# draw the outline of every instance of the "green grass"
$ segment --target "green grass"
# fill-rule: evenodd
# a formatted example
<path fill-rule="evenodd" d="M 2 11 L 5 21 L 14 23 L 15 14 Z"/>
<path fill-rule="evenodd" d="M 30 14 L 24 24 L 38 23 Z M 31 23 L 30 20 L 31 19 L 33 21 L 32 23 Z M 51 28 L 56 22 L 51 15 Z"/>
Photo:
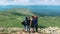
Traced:
<path fill-rule="evenodd" d="M 27 13 L 27 15 L 29 15 L 29 13 L 30 13 L 30 15 L 34 15 L 33 13 L 30 12 L 28 12 L 29 10 L 24 9 L 24 10 L 21 10 L 22 9 L 18 10 L 16 13 L 17 8 L 16 10 L 7 10 L 3 12 L 0 12 L 0 27 L 20 27 L 20 28 L 24 26 L 21 24 L 21 21 L 23 21 L 25 17 L 26 14 L 25 13 Z M 44 17 L 40 17 L 38 18 L 39 20 L 38 20 L 38 23 L 40 27 L 40 25 L 43 25 L 46 26 L 46 27 L 53 26 L 54 28 L 56 26 L 60 27 L 60 17 L 56 16 L 55 17 L 52 17 L 52 16 L 44 16 Z M 21 11 L 25 11 L 25 13 L 24 12 L 22 13 Z M 26 11 L 27 11 L 27 12 Z M 20 13 L 19 12 L 20 12 Z"/>
<path fill-rule="evenodd" d="M 39 25 L 43 25 L 47 27 L 52 26 L 52 27 L 56 27 L 56 26 L 60 27 L 60 17 L 56 16 L 54 17 L 50 16 L 46 16 L 44 17 L 40 17 L 39 20 Z"/>
<path fill-rule="evenodd" d="M 24 9 L 26 8 L 22 9 L 11 9 L 0 12 L 0 27 L 23 27 L 23 25 L 21 23 L 24 19 L 26 15 L 31 15 L 29 16 L 34 15 L 32 12 L 31 13 L 29 9 Z"/>
<path fill-rule="evenodd" d="M 10 17 L 3 16 L 5 17 L 1 17 L 0 20 L 0 26 L 3 27 L 22 27 L 21 22 L 24 16 L 20 16 Z"/>
<path fill-rule="evenodd" d="M 23 21 L 25 16 L 15 16 L 9 17 L 11 16 L 7 17 L 5 16 L 0 18 L 1 22 L 0 20 L 0 26 L 5 27 L 23 27 L 21 23 L 21 21 Z M 60 17 L 50 17 L 52 16 L 48 17 L 50 16 L 46 16 L 44 17 L 39 17 L 38 20 L 39 18 L 38 22 L 39 26 L 42 25 L 46 26 L 47 27 L 52 26 L 56 26 L 60 27 Z"/>

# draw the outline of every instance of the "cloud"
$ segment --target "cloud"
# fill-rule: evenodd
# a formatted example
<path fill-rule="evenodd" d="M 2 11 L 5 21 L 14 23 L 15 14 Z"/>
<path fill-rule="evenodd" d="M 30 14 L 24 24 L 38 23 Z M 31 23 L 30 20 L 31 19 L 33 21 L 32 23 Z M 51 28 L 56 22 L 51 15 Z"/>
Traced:
<path fill-rule="evenodd" d="M 35 4 L 40 5 L 60 5 L 60 0 L 40 0 L 35 2 L 37 3 Z"/>
<path fill-rule="evenodd" d="M 0 0 L 0 5 L 60 5 L 60 0 Z"/>
<path fill-rule="evenodd" d="M 33 5 L 33 3 L 28 1 L 31 1 L 29 0 L 11 0 L 13 1 L 8 1 L 10 5 Z"/>
<path fill-rule="evenodd" d="M 0 5 L 8 5 L 10 3 L 6 2 L 6 1 L 7 0 L 0 0 Z"/>

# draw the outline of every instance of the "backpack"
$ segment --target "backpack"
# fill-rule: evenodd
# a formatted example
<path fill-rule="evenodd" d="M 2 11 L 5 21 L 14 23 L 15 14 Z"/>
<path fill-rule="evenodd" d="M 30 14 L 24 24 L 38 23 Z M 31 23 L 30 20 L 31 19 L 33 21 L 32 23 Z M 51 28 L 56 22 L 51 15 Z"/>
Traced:
<path fill-rule="evenodd" d="M 25 21 L 22 21 L 21 24 L 24 25 L 25 25 Z"/>

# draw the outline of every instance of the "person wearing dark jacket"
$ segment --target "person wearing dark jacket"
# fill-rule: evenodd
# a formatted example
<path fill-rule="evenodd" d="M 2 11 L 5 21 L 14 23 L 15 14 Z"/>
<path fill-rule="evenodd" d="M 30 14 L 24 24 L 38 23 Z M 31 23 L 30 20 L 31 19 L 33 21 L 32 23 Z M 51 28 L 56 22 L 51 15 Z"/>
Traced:
<path fill-rule="evenodd" d="M 30 32 L 30 17 L 28 16 L 26 16 L 25 19 L 22 24 L 23 24 L 26 32 Z"/>
<path fill-rule="evenodd" d="M 38 16 L 32 16 L 32 20 L 31 27 L 33 28 L 33 32 L 35 27 L 36 32 L 38 32 Z"/>

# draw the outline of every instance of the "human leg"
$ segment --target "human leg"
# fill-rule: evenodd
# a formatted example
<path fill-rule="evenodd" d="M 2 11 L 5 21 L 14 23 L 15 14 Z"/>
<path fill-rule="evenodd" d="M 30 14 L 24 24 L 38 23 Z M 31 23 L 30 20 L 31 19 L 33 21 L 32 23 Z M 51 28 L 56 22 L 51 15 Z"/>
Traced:
<path fill-rule="evenodd" d="M 36 25 L 35 28 L 36 28 L 36 32 L 38 32 L 38 25 Z"/>
<path fill-rule="evenodd" d="M 28 25 L 26 25 L 26 32 L 29 32 L 30 30 L 30 26 Z"/>
<path fill-rule="evenodd" d="M 30 26 L 32 27 L 31 32 L 34 33 L 34 25 Z"/>
<path fill-rule="evenodd" d="M 28 27 L 27 31 L 30 32 L 30 26 L 28 24 L 28 26 L 27 29 Z"/>

